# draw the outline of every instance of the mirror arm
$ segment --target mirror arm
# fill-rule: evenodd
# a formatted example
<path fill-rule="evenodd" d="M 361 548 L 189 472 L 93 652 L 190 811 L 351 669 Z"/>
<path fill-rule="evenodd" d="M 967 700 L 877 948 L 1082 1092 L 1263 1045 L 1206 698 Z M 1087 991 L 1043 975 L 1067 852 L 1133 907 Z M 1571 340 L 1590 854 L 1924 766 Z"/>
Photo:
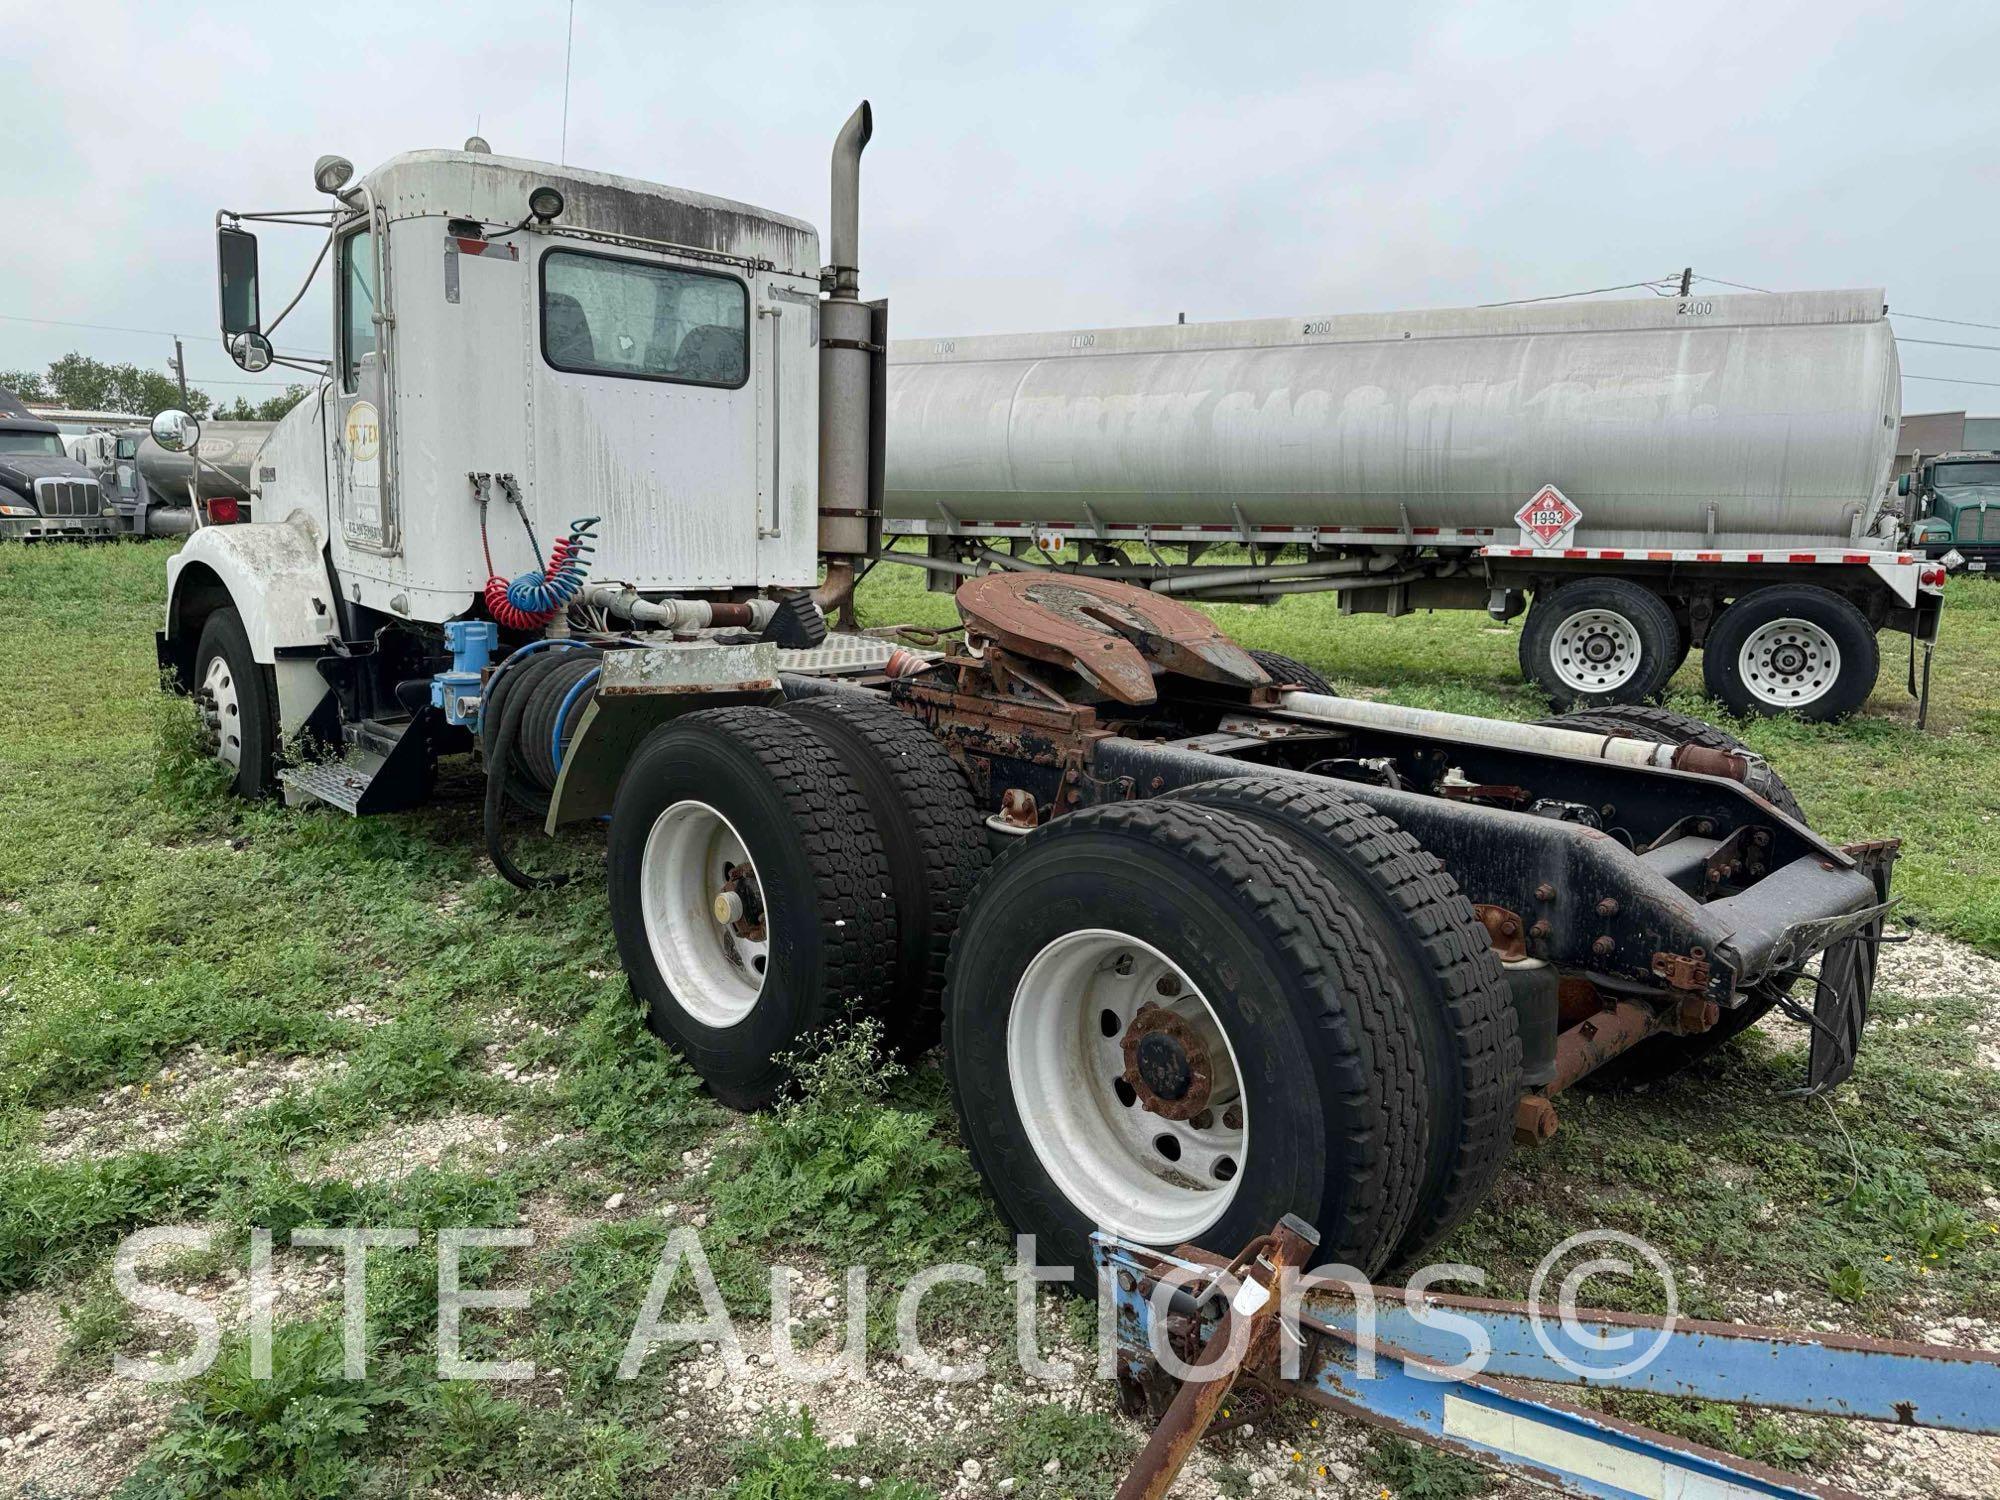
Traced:
<path fill-rule="evenodd" d="M 277 316 L 259 331 L 268 338 L 298 304 L 312 284 L 333 243 L 335 235 L 334 229 L 330 226 L 325 240 L 298 290 Z"/>

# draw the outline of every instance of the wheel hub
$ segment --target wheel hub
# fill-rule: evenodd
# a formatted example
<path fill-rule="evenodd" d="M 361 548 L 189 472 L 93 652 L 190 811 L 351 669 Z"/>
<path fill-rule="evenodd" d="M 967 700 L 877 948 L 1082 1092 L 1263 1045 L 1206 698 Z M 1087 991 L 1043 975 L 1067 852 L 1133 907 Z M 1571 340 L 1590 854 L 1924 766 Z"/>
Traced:
<path fill-rule="evenodd" d="M 1549 657 L 1558 678 L 1573 692 L 1598 693 L 1614 691 L 1632 680 L 1642 668 L 1643 646 L 1636 626 L 1624 616 L 1608 609 L 1594 608 L 1577 611 L 1560 622 L 1550 640 Z"/>
<path fill-rule="evenodd" d="M 1029 962 L 1018 983 L 1008 1023 L 1007 1068 L 1015 1105 L 1038 1160 L 1064 1196 L 1095 1224 L 1149 1243 L 1172 1244 L 1194 1239 L 1226 1211 L 1248 1158 L 1249 1124 L 1235 1053 L 1220 1020 L 1186 972 L 1163 952 L 1116 930 L 1086 927 L 1056 938 Z"/>
<path fill-rule="evenodd" d="M 205 747 L 223 763 L 232 767 L 240 766 L 242 758 L 241 706 L 233 672 L 226 657 L 218 654 L 211 659 L 195 696 Z"/>
<path fill-rule="evenodd" d="M 767 913 L 755 865 L 736 827 L 715 807 L 690 799 L 671 805 L 660 814 L 648 836 L 641 860 L 641 919 L 656 963 L 675 1000 L 696 1022 L 720 1029 L 745 1021 L 759 1000 L 770 958 Z"/>
<path fill-rule="evenodd" d="M 1842 657 L 1838 646 L 1830 633 L 1816 622 L 1799 618 L 1781 618 L 1762 625 L 1745 639 L 1738 658 L 1738 668 L 1743 684 L 1758 701 L 1777 708 L 1805 707 L 1830 693 L 1840 676 Z"/>
<path fill-rule="evenodd" d="M 1157 1005 L 1143 1005 L 1124 1034 L 1122 1046 L 1126 1064 L 1124 1076 L 1144 1109 L 1169 1120 L 1189 1120 L 1208 1107 L 1212 1091 L 1213 1073 L 1208 1045 L 1186 1017 Z"/>

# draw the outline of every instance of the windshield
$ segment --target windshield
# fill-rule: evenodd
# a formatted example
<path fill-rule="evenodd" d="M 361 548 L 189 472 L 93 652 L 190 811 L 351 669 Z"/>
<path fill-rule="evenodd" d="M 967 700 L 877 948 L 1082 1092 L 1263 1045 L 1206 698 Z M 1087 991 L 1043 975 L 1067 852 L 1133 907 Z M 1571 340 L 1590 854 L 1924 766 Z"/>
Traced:
<path fill-rule="evenodd" d="M 61 437 L 57 434 L 50 433 L 0 431 L 0 454 L 20 454 L 59 457 L 67 456 Z"/>
<path fill-rule="evenodd" d="M 1934 468 L 1933 485 L 1940 490 L 1973 487 L 2000 487 L 2000 462 L 1940 463 Z"/>

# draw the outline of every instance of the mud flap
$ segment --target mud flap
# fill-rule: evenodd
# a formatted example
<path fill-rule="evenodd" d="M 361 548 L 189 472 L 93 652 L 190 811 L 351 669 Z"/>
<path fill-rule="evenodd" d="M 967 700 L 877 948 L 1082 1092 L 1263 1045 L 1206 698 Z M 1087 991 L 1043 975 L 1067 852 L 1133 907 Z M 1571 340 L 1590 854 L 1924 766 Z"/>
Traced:
<path fill-rule="evenodd" d="M 1868 1017 L 1886 919 L 1886 905 L 1878 907 L 1869 923 L 1828 948 L 1822 955 L 1810 1020 L 1811 1042 L 1806 1084 L 1799 1092 L 1805 1095 L 1826 1093 L 1852 1075 Z M 1885 861 L 1872 871 L 1880 898 L 1886 904 L 1890 867 Z"/>

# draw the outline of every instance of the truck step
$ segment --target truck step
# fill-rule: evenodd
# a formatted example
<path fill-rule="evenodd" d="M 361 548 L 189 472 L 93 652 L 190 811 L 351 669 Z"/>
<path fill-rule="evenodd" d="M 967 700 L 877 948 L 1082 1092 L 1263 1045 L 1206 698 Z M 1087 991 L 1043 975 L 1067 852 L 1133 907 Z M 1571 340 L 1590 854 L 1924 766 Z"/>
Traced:
<path fill-rule="evenodd" d="M 369 720 L 346 728 L 347 751 L 342 759 L 288 767 L 279 772 L 288 806 L 318 800 L 357 816 L 408 809 L 423 801 L 430 777 L 430 732 L 436 711 L 426 708 L 406 721 Z"/>
<path fill-rule="evenodd" d="M 331 761 L 288 767 L 279 772 L 279 779 L 285 788 L 285 800 L 289 807 L 317 799 L 352 815 L 358 815 L 369 788 L 387 758 L 362 752 L 345 761 Z"/>

